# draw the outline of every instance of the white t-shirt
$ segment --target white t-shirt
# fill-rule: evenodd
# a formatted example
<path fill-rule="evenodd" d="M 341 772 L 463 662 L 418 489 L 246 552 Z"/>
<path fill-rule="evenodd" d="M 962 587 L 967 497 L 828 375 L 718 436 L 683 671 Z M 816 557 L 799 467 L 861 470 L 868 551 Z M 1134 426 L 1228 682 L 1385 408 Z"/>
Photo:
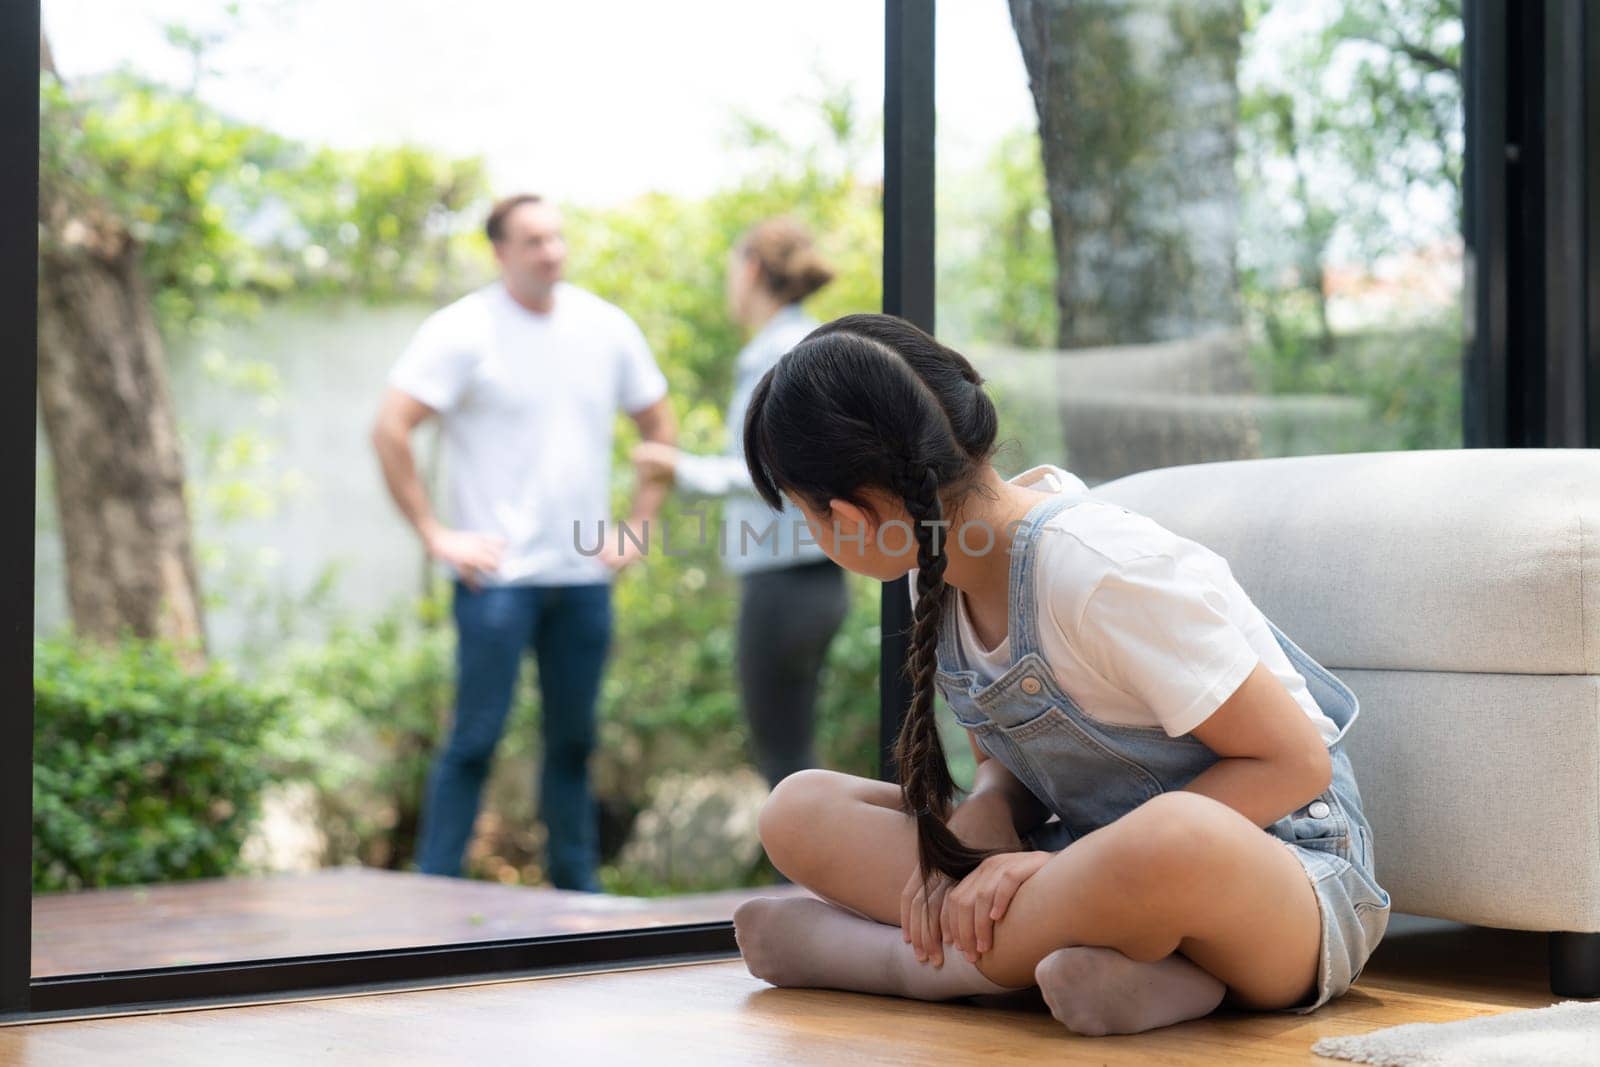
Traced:
<path fill-rule="evenodd" d="M 596 555 L 584 555 L 577 546 L 593 552 L 603 520 L 608 541 L 616 545 L 616 518 L 610 514 L 610 474 L 616 411 L 637 413 L 665 396 L 667 385 L 639 328 L 625 312 L 590 292 L 564 282 L 556 286 L 552 311 L 543 315 L 521 306 L 498 280 L 433 313 L 423 323 L 390 374 L 389 383 L 440 413 L 445 446 L 454 527 L 505 538 L 506 548 L 492 584 L 578 584 L 609 581 L 613 573 Z"/>
<path fill-rule="evenodd" d="M 1267 665 L 1330 742 L 1339 731 L 1322 711 L 1266 625 L 1265 617 L 1236 582 L 1225 560 L 1205 547 L 1170 532 L 1152 520 L 1091 496 L 1088 500 L 1060 511 L 1041 527 L 1034 544 L 1039 650 L 1064 692 L 1090 717 L 1116 724 L 1162 728 L 1170 737 L 1190 733 L 1227 700 L 1260 661 Z M 963 669 L 974 670 L 986 684 L 1011 666 L 1009 634 L 994 649 L 985 649 L 973 629 L 963 593 L 952 589 L 957 602 L 957 646 Z M 1036 466 L 1010 480 L 1014 484 L 1057 493 L 1086 491 L 1080 479 L 1058 467 Z"/>

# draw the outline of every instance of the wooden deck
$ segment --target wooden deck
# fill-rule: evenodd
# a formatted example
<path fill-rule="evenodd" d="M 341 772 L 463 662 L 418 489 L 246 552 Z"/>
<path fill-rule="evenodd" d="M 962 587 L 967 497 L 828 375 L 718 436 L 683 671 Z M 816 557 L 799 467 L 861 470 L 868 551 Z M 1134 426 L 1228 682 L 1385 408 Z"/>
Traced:
<path fill-rule="evenodd" d="M 1554 1002 L 1545 985 L 1545 941 L 1541 935 L 1477 929 L 1395 916 L 1391 931 L 1352 992 L 1310 1016 L 1226 1013 L 1143 1036 L 1093 1039 L 1074 1037 L 1037 1009 L 964 1003 L 932 1004 L 826 991 L 771 989 L 734 961 L 418 992 L 0 1029 L 0 1067 L 95 1063 L 230 1064 L 344 1063 L 357 1064 L 794 1064 L 911 1065 L 1059 1063 L 1138 1064 L 1331 1064 L 1308 1051 L 1318 1037 L 1359 1033 L 1408 1022 L 1449 1020 Z"/>
<path fill-rule="evenodd" d="M 133 889 L 95 890 L 37 896 L 33 906 L 33 974 L 37 977 L 110 970 L 320 954 L 729 920 L 736 905 L 749 897 L 805 893 L 789 885 L 662 898 L 619 897 L 351 867 L 300 875 L 196 881 Z"/>

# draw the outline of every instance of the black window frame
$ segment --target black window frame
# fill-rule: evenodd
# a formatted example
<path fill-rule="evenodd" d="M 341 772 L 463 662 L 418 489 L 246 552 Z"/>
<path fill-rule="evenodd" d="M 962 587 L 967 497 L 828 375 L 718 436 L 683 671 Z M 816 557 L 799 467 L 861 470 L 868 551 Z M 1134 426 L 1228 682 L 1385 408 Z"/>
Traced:
<path fill-rule="evenodd" d="M 0 482 L 8 499 L 30 503 L 10 510 L 0 534 L 10 567 L 0 576 L 0 689 L 10 710 L 0 717 L 0 1022 L 240 1003 L 733 958 L 738 953 L 729 922 L 38 978 L 31 976 L 32 640 L 36 408 L 39 4 L 24 1 L 0 5 L 0 156 L 13 165 L 0 169 L 0 347 L 12 354 L 0 368 Z M 1504 0 L 1465 0 L 1465 117 L 1467 149 L 1463 230 L 1469 251 L 1467 338 L 1463 356 L 1463 430 L 1467 447 L 1600 446 L 1600 12 L 1577 0 L 1508 5 Z M 885 75 L 883 308 L 934 328 L 934 0 L 885 0 Z M 910 618 L 905 579 L 884 585 L 880 693 L 881 776 L 893 780 L 892 746 L 911 692 L 903 671 Z"/>
<path fill-rule="evenodd" d="M 1464 7 L 1464 119 L 1466 130 L 1463 232 L 1468 250 L 1463 381 L 1463 439 L 1466 447 L 1600 447 L 1600 10 L 1582 0 L 1466 0 Z"/>

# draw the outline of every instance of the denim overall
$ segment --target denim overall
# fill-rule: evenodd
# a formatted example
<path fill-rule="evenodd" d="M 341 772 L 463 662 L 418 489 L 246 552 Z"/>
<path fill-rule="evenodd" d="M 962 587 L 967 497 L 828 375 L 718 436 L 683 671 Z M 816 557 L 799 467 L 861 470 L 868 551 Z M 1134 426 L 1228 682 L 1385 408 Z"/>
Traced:
<path fill-rule="evenodd" d="M 949 596 L 940 629 L 936 685 L 960 724 L 973 734 L 977 745 L 1011 771 L 1059 819 L 1046 822 L 1023 841 L 1028 848 L 1054 851 L 1123 815 L 1160 793 L 1181 788 L 1220 758 L 1193 735 L 1169 737 L 1160 726 L 1141 727 L 1103 722 L 1086 715 L 1057 684 L 1054 673 L 1039 651 L 1034 567 L 1037 532 L 1059 511 L 1090 498 L 1080 493 L 1057 495 L 1034 506 L 1016 530 L 1010 552 L 1008 619 L 1011 665 L 995 680 L 983 685 L 977 672 L 960 669 L 956 617 L 957 597 Z M 1317 895 L 1323 928 L 1317 991 L 1311 1001 L 1288 1010 L 1309 1012 L 1349 988 L 1387 928 L 1390 898 L 1374 879 L 1372 835 L 1342 740 L 1359 713 L 1358 700 L 1346 685 L 1313 660 L 1268 620 L 1271 632 L 1306 682 L 1311 695 L 1340 731 L 1330 746 L 1332 784 L 1318 797 L 1266 829 L 1288 845 L 1304 867 Z"/>

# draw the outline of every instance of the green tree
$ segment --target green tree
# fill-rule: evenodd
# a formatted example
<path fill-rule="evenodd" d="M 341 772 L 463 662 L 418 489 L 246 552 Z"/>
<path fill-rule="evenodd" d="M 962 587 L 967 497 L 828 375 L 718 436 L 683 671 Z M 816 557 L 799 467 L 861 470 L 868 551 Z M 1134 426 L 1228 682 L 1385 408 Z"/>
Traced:
<path fill-rule="evenodd" d="M 43 426 L 55 464 L 51 482 L 60 516 L 72 619 L 81 637 L 110 644 L 125 635 L 173 640 L 199 654 L 204 642 L 201 602 L 184 487 L 183 462 L 166 381 L 165 350 L 157 325 L 137 235 L 110 190 L 116 185 L 83 147 L 92 142 L 93 121 L 82 117 L 57 80 L 48 43 L 41 38 L 40 192 L 38 387 Z"/>
<path fill-rule="evenodd" d="M 1247 204 L 1242 277 L 1244 299 L 1263 336 L 1253 353 L 1273 391 L 1315 391 L 1365 395 L 1372 401 L 1377 418 L 1408 448 L 1459 444 L 1460 354 L 1459 300 L 1423 321 L 1379 324 L 1380 336 L 1337 336 L 1329 316 L 1331 259 L 1375 264 L 1395 255 L 1418 255 L 1459 242 L 1464 141 L 1461 70 L 1462 20 L 1460 0 L 1354 0 L 1308 13 L 1304 6 L 1256 0 L 1248 5 L 1247 51 L 1274 49 L 1269 75 L 1252 78 L 1242 89 L 1241 172 Z M 1257 43 L 1260 36 L 1291 16 L 1305 25 L 1290 43 Z"/>
<path fill-rule="evenodd" d="M 190 544 L 189 516 L 196 503 L 184 469 L 179 421 L 166 396 L 167 351 L 174 340 L 208 336 L 221 322 L 257 313 L 266 301 L 355 295 L 368 301 L 439 295 L 469 268 L 477 220 L 488 193 L 481 159 L 450 160 L 407 145 L 346 152 L 313 148 L 225 116 L 195 96 L 121 73 L 67 89 L 48 68 L 41 72 L 41 406 L 53 461 L 51 484 L 62 537 L 74 624 L 81 634 L 115 637 L 124 631 L 196 642 L 203 640 L 201 582 Z M 261 495 L 241 457 L 260 455 L 259 442 L 244 431 L 207 449 L 231 459 L 221 483 L 206 486 L 198 501 L 229 509 Z M 231 364 L 226 353 L 213 353 L 232 383 L 270 389 L 272 368 Z"/>
<path fill-rule="evenodd" d="M 979 173 L 955 175 L 948 183 L 941 179 L 937 220 L 939 231 L 938 327 L 941 333 L 958 338 L 979 338 L 1034 349 L 1055 347 L 1058 336 L 1058 309 L 1053 293 L 1056 274 L 1048 200 L 1038 138 L 1031 130 L 1015 130 L 999 141 Z"/>
<path fill-rule="evenodd" d="M 1057 263 L 1058 348 L 1173 340 L 1236 326 L 1239 320 L 1235 263 L 1238 195 L 1234 170 L 1238 112 L 1236 76 L 1244 20 L 1240 0 L 1010 0 L 1010 12 L 1035 101 Z"/>

